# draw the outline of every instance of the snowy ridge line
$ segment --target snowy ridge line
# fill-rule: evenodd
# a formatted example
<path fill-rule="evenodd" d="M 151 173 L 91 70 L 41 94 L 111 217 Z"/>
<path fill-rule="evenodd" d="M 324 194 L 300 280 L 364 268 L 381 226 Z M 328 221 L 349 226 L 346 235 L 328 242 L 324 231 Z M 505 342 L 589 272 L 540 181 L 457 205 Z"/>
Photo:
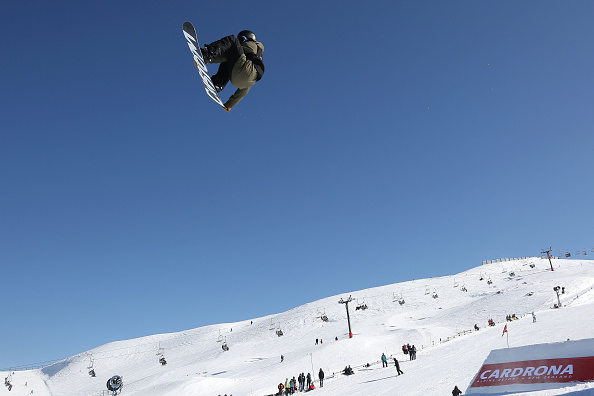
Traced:
<path fill-rule="evenodd" d="M 46 367 L 57 364 L 66 364 L 86 361 L 91 354 L 95 360 L 109 359 L 153 352 L 157 351 L 161 345 L 166 349 L 174 349 L 196 344 L 213 342 L 220 332 L 222 326 L 239 329 L 251 327 L 255 330 L 260 330 L 264 333 L 269 333 L 269 324 L 262 322 L 256 325 L 252 325 L 245 321 L 237 323 L 229 323 L 222 325 L 211 325 L 213 329 L 201 334 L 191 334 L 193 330 L 177 333 L 145 336 L 138 339 L 153 338 L 161 339 L 135 345 L 118 348 L 112 348 L 104 351 L 88 352 L 69 358 L 50 360 L 43 362 L 20 365 L 11 369 L 19 371 L 23 371 Z M 325 304 L 318 302 L 313 302 L 311 308 L 304 312 L 300 312 L 300 316 L 285 320 L 273 320 L 277 317 L 289 313 L 295 308 L 272 316 L 267 316 L 255 320 L 269 319 L 279 327 L 286 327 L 294 323 L 307 321 L 308 317 L 313 323 L 319 319 L 318 310 Z M 401 289 L 412 283 L 423 283 L 428 279 L 439 279 L 452 278 L 456 283 L 456 279 L 463 279 L 476 276 L 474 274 L 462 273 L 464 274 L 450 275 L 402 282 L 398 284 Z M 399 294 L 404 298 L 404 292 L 386 292 L 376 294 L 368 294 L 356 297 L 357 300 L 386 298 L 396 302 L 394 295 Z M 137 351 L 113 355 L 109 353 L 143 347 L 150 345 L 154 347 Z M 516 272 L 525 271 L 531 274 L 547 272 L 547 269 L 534 268 L 529 270 L 515 269 Z M 486 278 L 492 275 L 499 275 L 509 271 L 503 267 L 501 272 L 495 271 L 482 274 Z M 188 342 L 168 346 L 166 343 L 188 337 Z M 414 289 L 423 297 L 423 288 L 430 286 L 419 286 Z M 336 319 L 330 319 L 330 321 L 346 321 L 346 317 L 341 316 Z M 406 299 L 412 298 L 413 293 L 406 292 Z M 444 342 L 456 337 L 460 334 L 456 334 L 447 338 Z M 232 336 L 233 332 L 225 332 L 224 336 Z M 529 259 L 543 260 L 536 256 Z M 432 288 L 442 290 L 442 286 Z M 394 285 L 386 285 L 381 287 L 390 287 Z M 407 307 L 412 306 L 409 300 Z M 369 307 L 374 312 L 373 305 Z M 121 342 L 117 340 L 114 344 Z M 337 298 L 338 296 L 329 298 Z M 428 346 L 420 346 L 424 348 Z"/>
<path fill-rule="evenodd" d="M 18 371 L 24 371 L 47 367 L 58 364 L 66 364 L 84 361 L 92 354 L 94 360 L 110 359 L 153 352 L 157 351 L 161 344 L 165 344 L 166 349 L 174 349 L 195 344 L 212 342 L 219 329 L 213 329 L 206 334 L 188 334 L 187 330 L 180 334 L 166 335 L 158 335 L 167 338 L 160 341 L 153 341 L 136 345 L 106 350 L 107 351 L 90 352 L 69 358 L 51 360 L 44 362 L 21 365 L 12 369 Z M 315 314 L 319 307 L 313 307 L 297 318 L 293 317 L 288 320 L 281 320 L 275 321 L 280 327 L 285 327 L 293 323 L 305 320 Z M 386 292 L 379 294 L 371 294 L 357 297 L 357 299 L 370 299 L 387 297 L 393 300 L 395 292 Z M 255 326 L 246 323 L 236 324 L 230 323 L 225 325 L 234 327 L 238 329 L 253 327 L 255 329 L 265 329 L 269 327 L 262 323 Z M 153 348 L 120 354 L 102 356 L 113 352 L 135 348 L 143 347 L 149 345 L 153 346 Z M 194 340 L 170 346 L 166 346 L 167 342 L 177 340 L 184 337 L 189 338 L 200 337 L 200 339 Z M 473 330 L 467 330 L 446 338 L 445 340 L 440 340 L 440 343 L 445 342 L 471 331 Z M 452 278 L 456 277 L 460 279 L 461 274 L 438 277 L 434 279 Z M 546 269 L 535 269 L 529 270 L 530 273 L 535 273 L 546 272 Z M 421 349 L 426 348 L 433 345 L 421 345 Z M 336 320 L 346 320 L 346 318 L 341 317 Z M 469 274 L 464 274 L 463 277 L 472 276 Z M 502 273 L 508 272 L 504 267 Z M 156 337 L 153 335 L 141 338 Z M 500 273 L 495 271 L 491 274 L 498 274 Z M 403 282 L 405 284 L 416 280 Z M 285 314 L 285 313 L 275 314 L 277 316 Z M 491 275 L 489 273 L 485 273 L 485 276 Z M 233 334 L 230 332 L 225 334 L 228 335 Z M 214 325 L 213 326 L 219 327 L 222 325 Z M 8 371 L 11 369 L 6 369 L 2 371 Z M 514 271 L 524 271 L 520 269 Z M 419 285 L 419 290 L 423 289 Z M 408 299 L 412 294 L 408 294 Z M 268 317 L 274 322 L 273 318 Z M 332 322 L 337 319 L 331 319 Z M 315 317 L 314 321 L 319 317 Z"/>

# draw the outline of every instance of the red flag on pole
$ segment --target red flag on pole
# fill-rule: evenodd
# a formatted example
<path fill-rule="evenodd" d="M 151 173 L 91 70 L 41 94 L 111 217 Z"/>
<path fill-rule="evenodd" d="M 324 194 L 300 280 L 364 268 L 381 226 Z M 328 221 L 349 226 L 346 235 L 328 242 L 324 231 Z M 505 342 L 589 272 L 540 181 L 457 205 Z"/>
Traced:
<path fill-rule="evenodd" d="M 507 324 L 506 324 L 503 330 L 502 336 L 507 332 L 508 332 L 507 328 Z"/>

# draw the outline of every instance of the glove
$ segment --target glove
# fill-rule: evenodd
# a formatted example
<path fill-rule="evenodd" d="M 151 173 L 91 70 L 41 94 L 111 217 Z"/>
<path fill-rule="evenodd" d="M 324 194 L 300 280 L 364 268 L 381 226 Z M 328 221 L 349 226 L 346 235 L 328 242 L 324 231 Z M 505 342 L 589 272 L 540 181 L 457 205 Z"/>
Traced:
<path fill-rule="evenodd" d="M 223 109 L 227 112 L 228 112 L 232 109 L 228 107 L 224 105 L 223 105 Z"/>
<path fill-rule="evenodd" d="M 197 63 L 195 60 L 194 63 L 195 67 L 198 67 Z"/>

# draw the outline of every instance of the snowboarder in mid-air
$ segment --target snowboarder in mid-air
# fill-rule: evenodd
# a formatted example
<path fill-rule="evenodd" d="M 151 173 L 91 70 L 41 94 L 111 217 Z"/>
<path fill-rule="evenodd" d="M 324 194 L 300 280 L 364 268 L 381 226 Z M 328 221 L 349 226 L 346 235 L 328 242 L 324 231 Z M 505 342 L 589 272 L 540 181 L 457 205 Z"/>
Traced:
<path fill-rule="evenodd" d="M 263 44 L 256 40 L 256 36 L 252 31 L 246 30 L 242 30 L 237 37 L 231 35 L 207 45 L 200 49 L 202 55 L 206 64 L 213 63 L 219 63 L 219 67 L 217 73 L 211 77 L 213 83 L 217 93 L 223 90 L 229 81 L 238 89 L 235 92 L 224 105 L 224 109 L 228 111 L 242 100 L 254 84 L 262 78 L 265 69 L 263 61 L 263 54 L 264 48 Z"/>

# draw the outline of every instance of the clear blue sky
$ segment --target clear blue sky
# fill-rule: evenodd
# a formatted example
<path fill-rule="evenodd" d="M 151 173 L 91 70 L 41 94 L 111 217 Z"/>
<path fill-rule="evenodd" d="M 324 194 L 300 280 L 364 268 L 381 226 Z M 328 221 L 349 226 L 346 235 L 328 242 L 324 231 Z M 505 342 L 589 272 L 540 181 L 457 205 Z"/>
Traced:
<path fill-rule="evenodd" d="M 320 1 L 208 2 L 144 1 L 4 1 L 0 3 L 0 247 L 2 319 L 0 323 L 0 368 L 70 356 L 110 341 L 253 318 L 283 311 L 323 297 L 406 280 L 451 274 L 479 265 L 485 259 L 538 255 L 542 248 L 593 248 L 594 99 L 593 3 L 589 1 Z M 253 30 L 265 47 L 266 75 L 237 107 L 227 114 L 206 96 L 181 30 L 184 20 L 194 22 L 202 45 L 243 29 Z M 234 90 L 229 86 L 221 95 L 225 101 Z"/>

